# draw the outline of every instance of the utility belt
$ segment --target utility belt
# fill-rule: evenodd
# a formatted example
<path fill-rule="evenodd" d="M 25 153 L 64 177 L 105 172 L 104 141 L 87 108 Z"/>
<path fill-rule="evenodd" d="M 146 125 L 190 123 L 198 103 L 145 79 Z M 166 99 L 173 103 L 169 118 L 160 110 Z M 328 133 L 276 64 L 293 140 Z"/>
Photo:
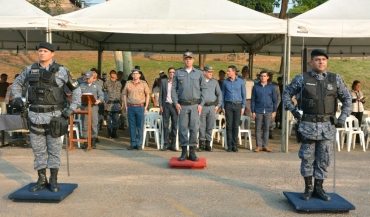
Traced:
<path fill-rule="evenodd" d="M 332 116 L 330 115 L 314 115 L 304 114 L 301 120 L 307 122 L 315 122 L 313 123 L 322 122 L 327 122 L 331 121 Z"/>
<path fill-rule="evenodd" d="M 242 102 L 240 101 L 233 102 L 229 101 L 225 101 L 225 103 L 227 103 L 235 105 L 242 104 Z"/>
<path fill-rule="evenodd" d="M 33 134 L 45 136 L 47 135 L 51 135 L 53 138 L 57 138 L 62 136 L 66 134 L 68 132 L 69 120 L 66 119 L 62 117 L 53 117 L 50 122 L 49 124 L 35 124 L 31 122 L 28 123 L 31 125 L 30 130 Z M 40 130 L 44 130 L 44 132 L 40 132 Z"/>
<path fill-rule="evenodd" d="M 117 103 L 121 105 L 121 104 L 120 100 L 116 99 L 114 100 L 109 100 L 107 104 L 116 104 Z"/>
<path fill-rule="evenodd" d="M 63 110 L 64 108 L 64 104 L 60 104 L 58 105 L 54 105 L 50 107 L 39 107 L 39 105 L 32 105 L 29 107 L 29 111 L 31 111 L 37 113 L 45 113 L 52 112 L 60 110 Z"/>
<path fill-rule="evenodd" d="M 200 99 L 193 99 L 195 100 L 187 101 L 183 100 L 179 100 L 178 103 L 182 106 L 187 106 L 191 105 L 200 104 Z"/>
<path fill-rule="evenodd" d="M 203 105 L 206 106 L 217 106 L 218 105 L 218 101 L 217 100 L 213 102 L 207 102 Z"/>

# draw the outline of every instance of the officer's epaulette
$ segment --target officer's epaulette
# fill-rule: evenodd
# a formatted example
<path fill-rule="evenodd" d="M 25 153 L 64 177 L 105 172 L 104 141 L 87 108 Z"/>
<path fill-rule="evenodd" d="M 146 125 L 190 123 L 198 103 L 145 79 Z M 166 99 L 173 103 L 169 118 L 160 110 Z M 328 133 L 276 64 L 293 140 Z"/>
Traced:
<path fill-rule="evenodd" d="M 148 82 L 144 80 L 140 80 L 141 83 L 146 83 Z"/>

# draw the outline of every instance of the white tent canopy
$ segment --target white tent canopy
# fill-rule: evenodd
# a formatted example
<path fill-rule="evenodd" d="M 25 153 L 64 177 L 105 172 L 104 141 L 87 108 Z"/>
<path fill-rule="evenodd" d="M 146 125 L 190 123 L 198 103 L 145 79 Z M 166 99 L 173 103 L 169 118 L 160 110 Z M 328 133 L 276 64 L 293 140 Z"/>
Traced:
<path fill-rule="evenodd" d="M 370 37 L 370 0 L 330 0 L 316 8 L 289 20 L 288 33 L 289 36 L 306 37 L 329 37 L 352 38 L 357 38 Z"/>
<path fill-rule="evenodd" d="M 286 34 L 286 20 L 281 20 L 255 11 L 226 0 L 189 0 L 185 2 L 180 0 L 127 0 L 123 1 L 113 0 L 92 7 L 66 14 L 57 16 L 50 19 L 50 27 L 54 34 L 63 37 L 71 43 L 81 43 L 93 49 L 142 51 L 161 52 L 182 52 L 188 50 L 196 52 L 214 53 L 229 52 L 249 52 L 253 47 L 254 42 L 259 42 L 258 46 L 262 45 L 261 41 L 268 42 L 275 39 L 277 34 Z M 64 45 L 60 43 L 60 48 L 64 49 Z M 53 38 L 53 43 L 57 43 Z"/>
<path fill-rule="evenodd" d="M 51 16 L 36 7 L 24 0 L 0 0 L 0 29 L 47 29 L 48 25 L 48 18 Z"/>

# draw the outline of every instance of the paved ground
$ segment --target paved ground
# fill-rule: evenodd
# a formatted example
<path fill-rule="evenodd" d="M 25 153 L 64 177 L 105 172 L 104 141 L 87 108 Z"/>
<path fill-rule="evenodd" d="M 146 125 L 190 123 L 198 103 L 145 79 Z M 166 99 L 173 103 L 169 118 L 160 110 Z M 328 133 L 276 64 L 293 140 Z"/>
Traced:
<path fill-rule="evenodd" d="M 0 148 L 0 181 L 1 185 L 0 216 L 48 216 L 56 214 L 60 216 L 294 216 L 298 215 L 292 208 L 283 195 L 282 191 L 296 191 L 301 192 L 304 188 L 303 180 L 299 172 L 298 146 L 291 140 L 289 153 L 280 152 L 280 137 L 272 140 L 270 146 L 274 151 L 270 153 L 254 153 L 243 148 L 237 153 L 227 153 L 216 143 L 214 152 L 200 152 L 198 156 L 207 158 L 207 168 L 203 170 L 194 170 L 172 169 L 167 165 L 171 157 L 178 157 L 181 153 L 169 151 L 164 152 L 156 150 L 156 146 L 152 143 L 142 151 L 130 151 L 126 149 L 128 142 L 127 134 L 120 131 L 121 137 L 115 140 L 104 138 L 105 132 L 101 132 L 100 142 L 98 149 L 88 152 L 77 150 L 70 152 L 70 170 L 71 176 L 67 177 L 66 155 L 63 149 L 63 159 L 60 171 L 59 182 L 70 183 L 78 183 L 79 187 L 68 197 L 59 204 L 27 203 L 17 203 L 8 199 L 8 195 L 21 187 L 37 180 L 37 174 L 33 169 L 33 157 L 31 148 L 9 147 Z M 316 214 L 310 216 L 370 216 L 370 180 L 370 151 L 364 153 L 358 144 L 355 150 L 336 152 L 336 192 L 356 206 L 356 210 L 346 214 Z M 330 178 L 326 180 L 324 187 L 328 192 L 333 192 L 333 161 L 330 170 Z"/>

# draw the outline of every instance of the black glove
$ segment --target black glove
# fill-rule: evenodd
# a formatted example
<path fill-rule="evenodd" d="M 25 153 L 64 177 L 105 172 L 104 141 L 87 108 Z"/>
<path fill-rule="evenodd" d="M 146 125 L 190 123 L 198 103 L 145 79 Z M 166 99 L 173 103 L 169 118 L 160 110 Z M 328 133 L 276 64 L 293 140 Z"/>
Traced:
<path fill-rule="evenodd" d="M 299 111 L 295 109 L 295 110 L 292 111 L 292 113 L 295 118 L 300 120 L 302 117 L 302 115 L 298 112 Z"/>
<path fill-rule="evenodd" d="M 60 115 L 66 119 L 69 119 L 70 116 L 74 114 L 74 110 L 73 110 L 69 108 L 65 109 L 63 112 L 62 110 L 62 115 Z"/>
<path fill-rule="evenodd" d="M 344 123 L 343 122 L 339 122 L 335 124 L 335 127 L 338 128 L 344 128 Z"/>
<path fill-rule="evenodd" d="M 22 109 L 24 107 L 24 103 L 22 99 L 20 98 L 15 98 L 13 101 L 12 106 L 13 108 Z"/>

